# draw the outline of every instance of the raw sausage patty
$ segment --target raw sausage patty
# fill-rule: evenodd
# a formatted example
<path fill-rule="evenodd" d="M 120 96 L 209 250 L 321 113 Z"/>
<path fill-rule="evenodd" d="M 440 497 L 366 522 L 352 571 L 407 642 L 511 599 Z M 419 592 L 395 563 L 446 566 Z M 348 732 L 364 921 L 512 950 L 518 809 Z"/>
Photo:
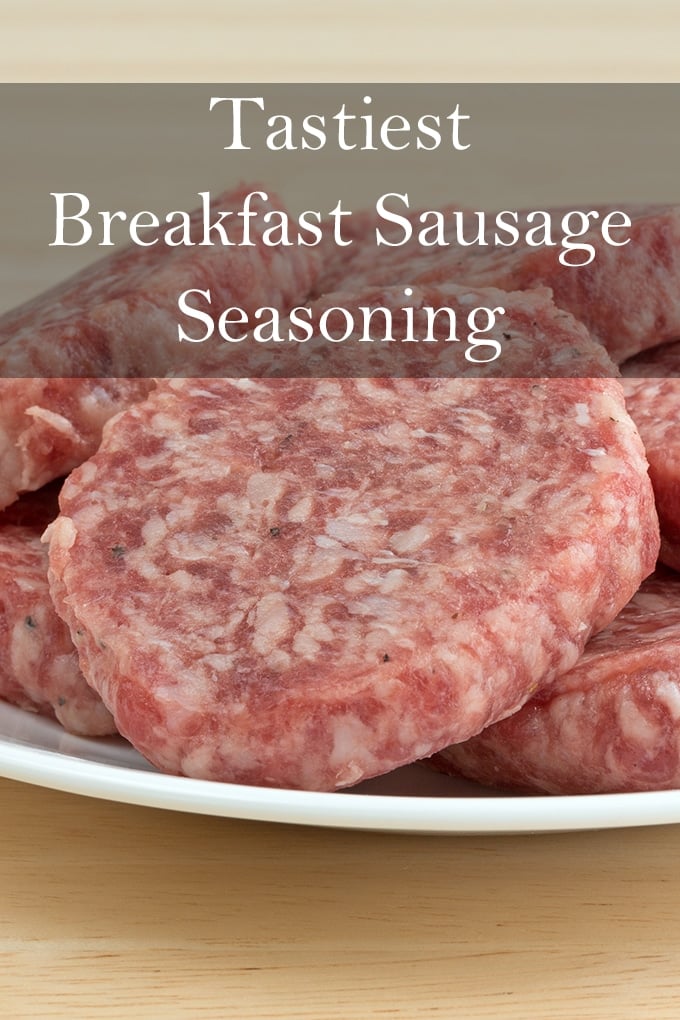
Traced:
<path fill-rule="evenodd" d="M 98 695 L 88 687 L 79 669 L 78 658 L 67 627 L 57 615 L 50 599 L 47 577 L 48 563 L 47 550 L 40 540 L 41 532 L 58 513 L 57 487 L 51 487 L 25 497 L 0 516 L 0 697 L 25 709 L 55 717 L 72 733 L 94 736 L 115 733 L 115 723 Z"/>
<path fill-rule="evenodd" d="M 55 604 L 70 626 L 85 674 L 114 715 L 118 729 L 161 769 L 209 779 L 329 790 L 350 785 L 468 737 L 519 707 L 535 689 L 573 666 L 591 632 L 606 626 L 653 568 L 658 548 L 658 529 L 640 438 L 625 411 L 620 384 L 610 380 L 212 380 L 163 381 L 149 399 L 110 422 L 98 454 L 69 477 L 61 495 L 62 515 L 51 529 L 51 586 Z"/>
<path fill-rule="evenodd" d="M 574 794 L 655 790 L 680 787 L 680 577 L 669 570 L 650 577 L 613 623 L 590 641 L 577 665 L 512 716 L 462 744 L 449 748 L 434 758 L 437 766 L 488 785 L 560 794 Z"/>
<path fill-rule="evenodd" d="M 257 236 L 250 248 L 199 245 L 170 247 L 162 243 L 147 247 L 129 246 L 91 265 L 67 281 L 0 317 L 0 509 L 7 506 L 23 491 L 34 490 L 82 462 L 98 448 L 103 421 L 144 397 L 152 387 L 150 377 L 178 374 L 201 374 L 202 345 L 177 343 L 178 295 L 186 288 L 210 289 L 216 310 L 235 303 L 252 312 L 260 305 L 271 305 L 286 313 L 309 292 L 316 276 L 317 256 L 308 249 L 268 249 Z M 215 209 L 237 211 L 247 190 L 243 186 L 214 198 Z M 192 215 L 191 234 L 195 243 L 202 237 L 201 212 Z M 236 242 L 240 221 L 232 228 Z"/>
<path fill-rule="evenodd" d="M 629 411 L 639 429 L 650 465 L 650 476 L 653 485 L 661 529 L 661 561 L 676 569 L 680 569 L 680 378 L 680 343 L 672 343 L 656 348 L 626 362 L 622 367 L 624 390 Z"/>
<path fill-rule="evenodd" d="M 594 229 L 577 240 L 594 246 L 596 255 L 590 265 L 561 265 L 556 247 L 531 248 L 522 243 L 511 249 L 492 244 L 462 248 L 424 247 L 417 243 L 421 212 L 412 212 L 408 218 L 414 227 L 413 239 L 402 245 L 403 229 L 380 224 L 381 233 L 396 247 L 376 246 L 377 217 L 368 213 L 358 215 L 348 238 L 353 243 L 345 249 L 325 247 L 326 265 L 319 287 L 323 291 L 364 288 L 368 285 L 410 286 L 450 282 L 481 287 L 491 286 L 513 291 L 543 286 L 551 288 L 557 305 L 567 310 L 586 325 L 596 339 L 603 343 L 617 364 L 647 348 L 680 336 L 680 207 L 638 206 L 627 210 L 633 226 L 615 235 L 616 241 L 628 237 L 630 242 L 620 247 L 607 245 Z M 475 214 L 467 211 L 466 237 L 474 237 L 478 228 Z M 443 209 L 445 216 L 451 216 L 460 206 Z M 556 223 L 565 210 L 552 209 Z M 609 210 L 600 208 L 601 217 Z"/>

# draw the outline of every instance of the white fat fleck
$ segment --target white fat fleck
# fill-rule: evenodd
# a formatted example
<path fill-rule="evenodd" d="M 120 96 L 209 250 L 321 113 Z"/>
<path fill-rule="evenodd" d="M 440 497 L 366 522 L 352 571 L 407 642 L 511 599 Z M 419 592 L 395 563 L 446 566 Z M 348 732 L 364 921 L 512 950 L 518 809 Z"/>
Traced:
<path fill-rule="evenodd" d="M 158 467 L 159 461 L 159 454 L 154 454 L 150 456 L 138 456 L 135 461 L 135 469 L 141 473 L 154 470 Z"/>
<path fill-rule="evenodd" d="M 540 481 L 528 479 L 523 481 L 507 499 L 506 503 L 516 509 L 526 507 L 530 507 L 532 501 L 540 489 Z M 486 510 L 490 504 L 487 502 Z"/>
<path fill-rule="evenodd" d="M 231 655 L 213 653 L 202 657 L 201 662 L 205 663 L 210 669 L 221 674 L 227 674 L 233 667 L 235 658 Z"/>
<path fill-rule="evenodd" d="M 338 549 L 338 542 L 323 535 L 319 535 L 314 537 L 314 543 L 318 548 L 334 549 Z"/>
<path fill-rule="evenodd" d="M 174 557 L 187 561 L 199 561 L 213 555 L 218 544 L 218 540 L 207 534 L 179 531 L 167 539 L 166 546 L 167 551 Z"/>
<path fill-rule="evenodd" d="M 603 447 L 597 448 L 587 449 L 584 451 L 586 455 L 593 457 L 599 457 L 606 456 L 607 452 Z"/>
<path fill-rule="evenodd" d="M 377 595 L 368 595 L 362 599 L 358 599 L 347 603 L 347 610 L 351 615 L 372 617 L 378 620 L 385 621 L 385 628 L 390 629 L 390 622 L 394 617 L 394 604 L 393 600 Z"/>
<path fill-rule="evenodd" d="M 583 403 L 578 403 L 575 405 L 576 415 L 576 424 L 582 426 L 587 426 L 591 424 L 591 418 L 588 405 Z"/>
<path fill-rule="evenodd" d="M 418 524 L 407 530 L 395 533 L 390 543 L 397 553 L 408 553 L 420 548 L 430 539 L 431 535 L 430 529 L 423 524 Z"/>
<path fill-rule="evenodd" d="M 252 506 L 273 504 L 282 496 L 285 486 L 285 481 L 283 476 L 273 473 L 257 472 L 250 476 L 247 485 L 247 496 Z"/>
<path fill-rule="evenodd" d="M 338 787 L 346 787 L 351 786 L 356 783 L 365 776 L 366 772 L 365 768 L 360 763 L 350 762 L 336 773 L 336 782 Z"/>
<path fill-rule="evenodd" d="M 342 411 L 339 406 L 335 410 L 335 417 L 333 417 L 334 409 L 332 404 L 324 407 L 325 417 L 317 417 L 315 423 L 316 427 L 321 431 L 335 433 L 339 436 L 344 434 L 344 428 L 342 420 Z"/>
<path fill-rule="evenodd" d="M 31 418 L 49 423 L 50 427 L 56 432 L 60 432 L 65 435 L 77 436 L 76 428 L 72 422 L 64 416 L 40 406 L 32 406 L 26 409 L 25 414 Z"/>
<path fill-rule="evenodd" d="M 89 394 L 86 394 L 84 400 L 84 406 L 90 407 L 97 411 L 99 407 L 105 405 L 109 399 L 108 391 L 102 386 L 95 385 Z"/>
<path fill-rule="evenodd" d="M 303 657 L 314 658 L 320 650 L 320 645 L 308 628 L 305 628 L 296 634 L 293 643 L 293 649 L 295 653 Z"/>
<path fill-rule="evenodd" d="M 79 469 L 80 482 L 83 487 L 87 489 L 93 486 L 97 473 L 97 465 L 92 461 L 85 462 Z"/>
<path fill-rule="evenodd" d="M 588 602 L 580 590 L 568 588 L 562 591 L 555 590 L 554 594 L 559 608 L 565 620 L 579 620 L 583 613 Z M 569 565 L 564 569 L 569 571 L 581 570 L 585 572 L 592 561 L 592 547 L 586 543 L 582 543 L 567 551 L 562 561 L 567 560 Z M 577 627 L 577 633 L 580 634 L 589 626 L 581 619 Z"/>
<path fill-rule="evenodd" d="M 380 591 L 384 594 L 389 594 L 395 592 L 405 584 L 409 579 L 409 575 L 404 569 L 392 569 L 387 572 L 380 585 Z"/>
<path fill-rule="evenodd" d="M 261 384 L 255 382 L 251 379 L 247 378 L 241 378 L 239 379 L 234 379 L 230 384 L 235 388 L 244 391 L 251 391 L 261 389 Z M 207 396 L 214 396 L 214 395 L 207 391 Z"/>
<path fill-rule="evenodd" d="M 316 385 L 314 393 L 317 399 L 322 398 L 328 399 L 333 397 L 337 398 L 342 395 L 342 388 L 338 382 L 329 380 L 321 380 Z"/>
<path fill-rule="evenodd" d="M 364 520 L 373 525 L 386 526 L 389 522 L 389 518 L 382 507 L 374 507 L 374 508 L 361 515 L 355 514 L 350 516 L 348 519 L 352 521 Z"/>
<path fill-rule="evenodd" d="M 159 569 L 154 559 L 144 556 L 138 556 L 135 562 L 135 572 L 142 578 L 153 582 L 157 580 L 159 575 Z"/>
<path fill-rule="evenodd" d="M 677 683 L 672 681 L 667 676 L 663 679 L 656 683 L 656 699 L 667 707 L 674 721 L 680 720 L 680 691 Z"/>
<path fill-rule="evenodd" d="M 301 582 L 311 582 L 334 576 L 341 568 L 346 558 L 342 553 L 341 547 L 336 546 L 336 551 L 323 551 L 311 556 L 297 571 L 297 579 Z"/>
<path fill-rule="evenodd" d="M 488 413 L 477 407 L 455 407 L 455 417 L 464 423 L 472 423 L 476 429 L 484 428 L 488 434 L 493 433 L 494 427 L 492 416 Z"/>
<path fill-rule="evenodd" d="M 381 660 L 388 646 L 400 649 L 406 654 L 415 651 L 417 642 L 405 636 L 403 627 L 399 625 L 391 625 L 383 621 L 379 622 L 366 632 L 365 645 L 367 654 L 374 655 Z M 375 682 L 376 693 L 382 696 L 386 704 L 390 699 L 390 692 L 385 685 L 393 682 L 383 679 L 379 689 L 377 676 Z"/>
<path fill-rule="evenodd" d="M 256 434 L 262 442 L 270 442 L 275 440 L 279 434 L 279 428 L 277 423 L 267 420 L 257 421 L 249 422 L 249 430 Z"/>
<path fill-rule="evenodd" d="M 630 470 L 629 466 L 617 458 L 607 455 L 606 451 L 602 450 L 600 451 L 586 451 L 591 457 L 591 464 L 593 469 L 606 476 L 617 474 L 629 475 Z M 603 499 L 606 498 L 603 494 Z"/>
<path fill-rule="evenodd" d="M 144 525 L 141 533 L 144 543 L 148 545 L 156 545 L 161 542 L 167 533 L 167 526 L 163 518 L 158 515 L 154 515 Z"/>
<path fill-rule="evenodd" d="M 72 519 L 67 517 L 59 517 L 48 527 L 42 537 L 42 542 L 54 543 L 54 547 L 65 551 L 70 550 L 77 538 L 77 530 Z"/>
<path fill-rule="evenodd" d="M 391 391 L 384 389 L 379 380 L 365 379 L 358 379 L 355 384 L 357 392 L 373 402 L 388 402 L 394 398 Z"/>
<path fill-rule="evenodd" d="M 346 517 L 339 517 L 331 518 L 326 524 L 326 534 L 345 545 L 355 546 L 360 544 L 372 527 L 376 524 L 385 525 L 387 521 L 384 515 L 379 511 L 366 514 L 351 514 Z"/>
<path fill-rule="evenodd" d="M 288 521 L 295 523 L 299 523 L 309 520 L 313 507 L 313 501 L 311 496 L 306 496 L 291 507 L 287 516 Z"/>
<path fill-rule="evenodd" d="M 357 516 L 353 519 L 346 517 L 329 520 L 326 525 L 326 533 L 332 538 L 344 544 L 357 545 L 366 537 L 367 529 L 370 528 L 370 524 L 365 517 Z"/>
<path fill-rule="evenodd" d="M 629 700 L 623 700 L 619 706 L 618 715 L 621 732 L 624 739 L 650 748 L 657 741 L 659 734 L 659 726 L 640 712 L 636 705 Z"/>
<path fill-rule="evenodd" d="M 197 580 L 195 576 L 185 571 L 180 569 L 168 575 L 168 583 L 174 588 L 186 591 L 193 590 L 195 591 L 197 586 Z"/>
<path fill-rule="evenodd" d="M 186 504 L 179 505 L 168 511 L 166 518 L 166 522 L 173 531 L 180 527 L 184 522 L 192 522 L 194 519 L 194 514 L 195 510 L 192 502 L 188 501 Z"/>
<path fill-rule="evenodd" d="M 160 410 L 155 412 L 151 418 L 150 429 L 156 436 L 172 436 L 176 430 L 176 424 L 172 415 Z"/>
<path fill-rule="evenodd" d="M 314 633 L 317 639 L 320 641 L 330 642 L 334 640 L 335 635 L 331 627 L 321 622 L 315 622 L 314 627 Z"/>
<path fill-rule="evenodd" d="M 409 442 L 411 435 L 411 431 L 405 422 L 395 421 L 380 429 L 375 435 L 375 439 L 380 445 L 390 447 L 402 448 Z"/>
<path fill-rule="evenodd" d="M 291 665 L 291 656 L 285 651 L 280 649 L 276 649 L 269 654 L 266 659 L 266 662 L 269 668 L 276 672 L 280 672 L 282 673 L 289 669 Z"/>
<path fill-rule="evenodd" d="M 35 585 L 33 580 L 28 578 L 23 578 L 18 574 L 14 579 L 14 585 L 20 592 L 31 592 L 35 591 Z M 22 619 L 22 626 L 24 625 Z"/>
<path fill-rule="evenodd" d="M 356 778 L 352 764 L 354 758 L 364 756 L 366 748 L 373 746 L 374 736 L 369 729 L 357 718 L 353 716 L 334 717 L 332 724 L 332 732 L 333 746 L 329 758 L 329 764 L 336 768 L 341 768 L 341 782 L 352 782 Z"/>
<path fill-rule="evenodd" d="M 259 654 L 269 656 L 289 632 L 291 620 L 287 601 L 282 593 L 278 592 L 266 594 L 258 603 L 255 611 L 254 620 L 253 649 Z"/>

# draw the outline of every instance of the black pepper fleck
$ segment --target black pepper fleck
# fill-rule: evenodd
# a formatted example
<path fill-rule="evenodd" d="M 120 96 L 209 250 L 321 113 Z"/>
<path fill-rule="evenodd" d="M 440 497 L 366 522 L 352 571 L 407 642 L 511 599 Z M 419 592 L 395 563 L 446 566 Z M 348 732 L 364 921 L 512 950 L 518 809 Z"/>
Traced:
<path fill-rule="evenodd" d="M 269 529 L 269 532 L 272 537 L 278 537 L 280 534 L 280 528 L 278 527 L 273 527 Z"/>
<path fill-rule="evenodd" d="M 28 628 L 33 629 L 37 628 L 37 624 L 35 620 L 34 620 L 32 616 L 28 615 L 25 619 L 25 624 Z"/>
<path fill-rule="evenodd" d="M 67 702 L 66 698 L 62 696 L 58 696 L 58 706 L 61 707 L 65 706 Z"/>
<path fill-rule="evenodd" d="M 119 559 L 124 556 L 126 551 L 124 546 L 117 545 L 111 548 L 111 553 L 114 558 Z"/>
<path fill-rule="evenodd" d="M 384 653 L 382 661 L 385 663 L 391 660 L 389 656 L 387 653 Z"/>

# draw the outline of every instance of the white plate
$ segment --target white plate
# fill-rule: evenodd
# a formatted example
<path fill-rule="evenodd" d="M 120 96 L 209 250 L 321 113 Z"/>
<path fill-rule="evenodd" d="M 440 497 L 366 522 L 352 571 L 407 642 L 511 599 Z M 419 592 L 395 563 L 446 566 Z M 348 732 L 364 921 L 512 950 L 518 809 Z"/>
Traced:
<path fill-rule="evenodd" d="M 432 773 L 419 766 L 410 766 L 342 793 L 316 793 L 240 786 L 180 778 L 159 773 L 121 739 L 110 738 L 94 740 L 72 737 L 55 723 L 0 703 L 0 776 L 78 794 L 122 802 L 217 816 L 355 829 L 444 834 L 546 832 L 661 824 L 680 822 L 680 791 L 572 797 L 506 797 L 478 786 Z"/>

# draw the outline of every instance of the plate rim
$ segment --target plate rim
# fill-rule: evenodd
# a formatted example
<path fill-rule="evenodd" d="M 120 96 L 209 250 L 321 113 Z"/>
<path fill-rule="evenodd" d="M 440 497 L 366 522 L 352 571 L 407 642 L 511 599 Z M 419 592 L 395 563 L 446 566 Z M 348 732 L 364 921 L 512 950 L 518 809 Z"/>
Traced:
<path fill-rule="evenodd" d="M 453 835 L 487 834 L 492 835 L 527 834 L 607 829 L 680 823 L 680 790 L 559 796 L 411 796 L 345 792 L 331 793 L 247 786 L 181 777 L 88 759 L 0 736 L 0 777 L 73 794 L 122 803 L 227 818 L 363 831 Z"/>

